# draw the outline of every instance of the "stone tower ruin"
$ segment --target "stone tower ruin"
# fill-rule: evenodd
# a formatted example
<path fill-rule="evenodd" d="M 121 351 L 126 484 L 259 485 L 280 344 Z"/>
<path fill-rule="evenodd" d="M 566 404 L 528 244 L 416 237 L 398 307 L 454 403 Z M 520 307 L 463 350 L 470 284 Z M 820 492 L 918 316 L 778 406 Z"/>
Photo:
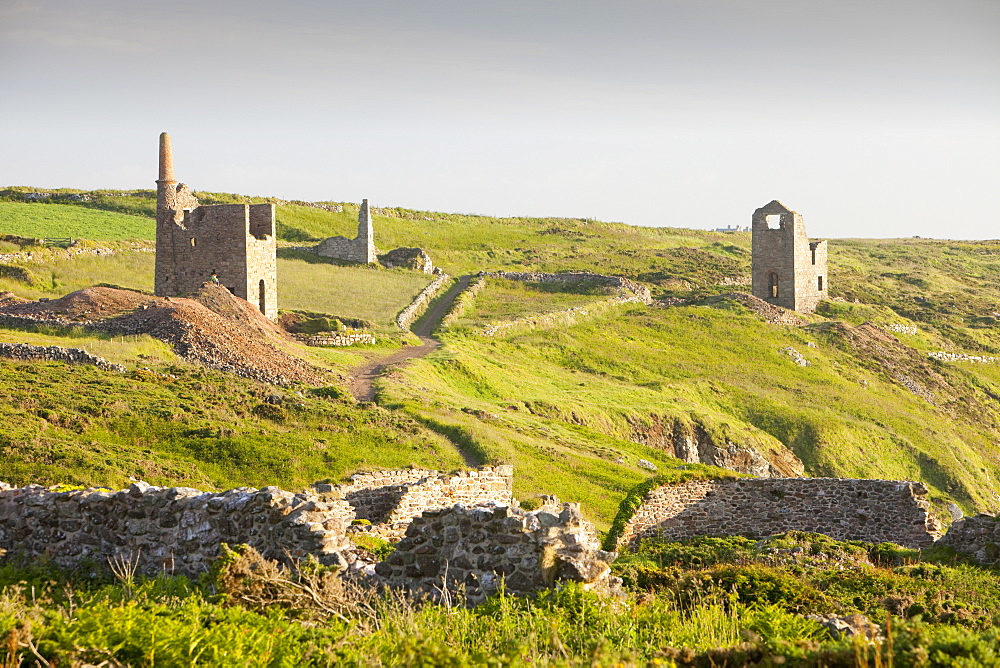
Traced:
<path fill-rule="evenodd" d="M 277 320 L 275 209 L 273 204 L 235 204 L 200 206 L 188 187 L 174 179 L 170 136 L 164 132 L 159 138 L 159 177 L 157 181 L 157 219 L 155 273 L 155 294 L 159 296 L 180 296 L 194 293 L 216 273 L 219 282 L 237 296 L 257 306 L 264 315 L 273 320 Z"/>
<path fill-rule="evenodd" d="M 374 230 L 368 200 L 364 199 L 361 204 L 358 219 L 358 231 L 356 239 L 348 239 L 342 236 L 332 237 L 323 240 L 314 250 L 318 255 L 356 263 L 367 264 L 378 262 L 377 251 L 374 242 Z"/>
<path fill-rule="evenodd" d="M 774 200 L 755 211 L 752 218 L 752 291 L 753 295 L 781 307 L 796 311 L 809 313 L 813 312 L 820 301 L 828 297 L 827 250 L 827 241 L 808 241 L 802 216 Z"/>

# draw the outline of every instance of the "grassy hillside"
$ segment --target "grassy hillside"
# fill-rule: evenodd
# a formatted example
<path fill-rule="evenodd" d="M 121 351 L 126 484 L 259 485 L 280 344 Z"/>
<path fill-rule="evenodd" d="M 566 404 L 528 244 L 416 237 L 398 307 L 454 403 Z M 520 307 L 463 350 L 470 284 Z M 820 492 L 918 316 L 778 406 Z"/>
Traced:
<path fill-rule="evenodd" d="M 92 210 L 66 204 L 31 204 L 18 202 L 0 201 L 0 234 L 6 234 L 37 238 L 48 237 L 67 237 L 100 240 L 111 240 L 132 239 L 155 240 L 155 222 L 147 217 L 111 212 Z"/>
<path fill-rule="evenodd" d="M 693 300 L 691 305 L 667 308 L 628 305 L 596 311 L 566 327 L 525 327 L 494 338 L 481 336 L 483 325 L 603 301 L 607 295 L 567 292 L 537 285 L 492 280 L 443 336 L 446 346 L 432 357 L 385 375 L 379 400 L 392 420 L 378 424 L 386 445 L 372 448 L 344 437 L 341 454 L 322 465 L 327 475 L 341 475 L 359 467 L 393 466 L 409 458 L 408 439 L 418 432 L 437 443 L 435 456 L 443 463 L 505 461 L 516 465 L 515 491 L 522 498 L 544 492 L 583 502 L 586 513 L 606 527 L 626 489 L 650 474 L 636 463 L 643 458 L 668 471 L 679 465 L 665 444 L 673 432 L 700 429 L 717 442 L 749 448 L 778 460 L 798 457 L 807 474 L 921 479 L 928 483 L 938 509 L 953 499 L 969 510 L 997 509 L 1000 492 L 1000 457 L 994 444 L 1000 436 L 1000 366 L 930 360 L 927 351 L 1000 355 L 1000 243 L 923 240 L 831 240 L 830 300 L 802 327 L 772 326 L 734 301 L 704 302 L 706 296 L 748 288 L 751 237 L 671 228 L 643 228 L 573 219 L 506 219 L 394 209 L 375 217 L 378 247 L 420 246 L 451 275 L 489 270 L 583 270 L 624 275 L 650 285 L 656 297 L 677 296 Z M 285 248 L 279 261 L 280 306 L 372 320 L 385 326 L 429 278 L 413 272 L 340 267 Z M 152 278 L 152 254 L 130 253 L 118 256 L 26 263 L 35 283 L 0 277 L 0 287 L 28 297 L 53 296 L 100 281 L 148 289 Z M 354 236 L 358 206 L 344 203 L 340 213 L 299 205 L 278 205 L 279 235 L 287 246 L 332 235 Z M 152 200 L 146 190 L 125 196 L 94 194 L 90 203 L 19 205 L 43 209 L 57 206 L 89 216 L 126 212 L 150 215 Z M 344 371 L 361 359 L 357 352 L 304 350 L 299 353 Z M 218 387 L 208 384 L 186 391 L 193 402 L 214 402 Z M 303 424 L 330 420 L 321 405 L 305 402 Z M 199 193 L 203 202 L 268 201 L 231 195 Z M 140 353 L 107 350 L 116 343 L 103 341 L 104 355 L 134 362 Z M 862 323 L 917 328 L 891 335 Z M 798 367 L 783 348 L 795 348 L 811 365 Z M 318 465 L 282 481 L 321 477 Z M 293 447 L 275 431 L 266 431 L 282 451 Z M 177 481 L 190 481 L 204 464 L 195 462 Z M 151 354 L 150 366 L 172 363 L 160 353 Z M 39 432 L 31 442 L 50 443 L 48 432 Z M 17 340 L 17 332 L 5 331 L 4 340 Z M 248 475 L 236 469 L 225 481 Z"/>

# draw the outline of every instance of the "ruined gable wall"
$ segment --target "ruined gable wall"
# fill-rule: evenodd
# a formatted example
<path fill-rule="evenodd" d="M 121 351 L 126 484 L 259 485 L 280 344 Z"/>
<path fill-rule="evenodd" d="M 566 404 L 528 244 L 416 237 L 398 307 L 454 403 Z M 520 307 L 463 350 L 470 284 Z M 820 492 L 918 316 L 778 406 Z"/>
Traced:
<path fill-rule="evenodd" d="M 103 565 L 117 555 L 139 559 L 137 572 L 152 575 L 162 572 L 191 575 L 207 571 L 223 543 L 251 545 L 268 558 L 285 562 L 312 554 L 325 564 L 343 564 L 342 552 L 352 547 L 344 535 L 354 513 L 343 500 L 322 500 L 313 493 L 295 494 L 271 487 L 261 489 L 241 488 L 219 493 L 207 493 L 187 488 L 159 488 L 136 482 L 127 490 L 115 492 L 93 489 L 55 493 L 37 485 L 12 489 L 0 483 L 0 547 L 13 556 L 30 559 L 47 558 L 60 567 L 73 568 L 89 562 Z"/>
<path fill-rule="evenodd" d="M 1000 564 L 1000 517 L 984 514 L 980 514 L 975 516 L 960 519 L 953 523 L 946 534 L 939 542 L 960 552 L 972 555 L 979 564 L 994 565 Z"/>
<path fill-rule="evenodd" d="M 820 533 L 838 540 L 859 540 L 871 542 L 892 542 L 911 547 L 926 547 L 940 536 L 940 525 L 928 512 L 927 488 L 920 482 L 816 478 L 773 478 L 690 482 L 659 487 L 648 494 L 642 505 L 625 527 L 620 544 L 632 546 L 645 537 L 660 537 L 667 540 L 678 540 L 701 536 L 745 535 L 759 538 L 792 530 Z"/>

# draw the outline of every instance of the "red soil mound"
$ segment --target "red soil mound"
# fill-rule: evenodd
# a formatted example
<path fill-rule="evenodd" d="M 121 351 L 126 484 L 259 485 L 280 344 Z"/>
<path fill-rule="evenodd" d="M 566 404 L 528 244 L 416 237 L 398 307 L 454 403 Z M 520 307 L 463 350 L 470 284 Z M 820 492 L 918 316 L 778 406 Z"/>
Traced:
<path fill-rule="evenodd" d="M 117 335 L 146 334 L 171 344 L 179 355 L 206 366 L 267 382 L 285 385 L 295 382 L 323 384 L 322 372 L 279 348 L 287 335 L 251 305 L 228 292 L 224 287 L 207 284 L 192 298 L 160 298 L 132 291 L 112 288 L 88 288 L 48 302 L 17 302 L 0 298 L 0 316 L 12 316 L 23 322 L 75 323 Z"/>

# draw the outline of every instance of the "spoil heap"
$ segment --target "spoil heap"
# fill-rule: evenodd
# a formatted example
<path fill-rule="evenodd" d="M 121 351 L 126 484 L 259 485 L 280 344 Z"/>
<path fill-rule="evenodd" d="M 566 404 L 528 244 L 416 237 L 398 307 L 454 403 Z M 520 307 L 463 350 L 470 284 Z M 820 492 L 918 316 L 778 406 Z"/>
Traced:
<path fill-rule="evenodd" d="M 248 303 L 234 296 L 223 286 L 205 284 L 192 298 L 160 298 L 134 291 L 105 287 L 86 288 L 52 301 L 17 301 L 10 299 L 0 301 L 0 320 L 15 325 L 45 324 L 82 326 L 116 335 L 147 334 L 168 343 L 184 358 L 211 368 L 266 382 L 285 385 L 295 382 L 318 384 L 323 382 L 320 371 L 280 348 L 289 339 L 283 331 Z"/>

